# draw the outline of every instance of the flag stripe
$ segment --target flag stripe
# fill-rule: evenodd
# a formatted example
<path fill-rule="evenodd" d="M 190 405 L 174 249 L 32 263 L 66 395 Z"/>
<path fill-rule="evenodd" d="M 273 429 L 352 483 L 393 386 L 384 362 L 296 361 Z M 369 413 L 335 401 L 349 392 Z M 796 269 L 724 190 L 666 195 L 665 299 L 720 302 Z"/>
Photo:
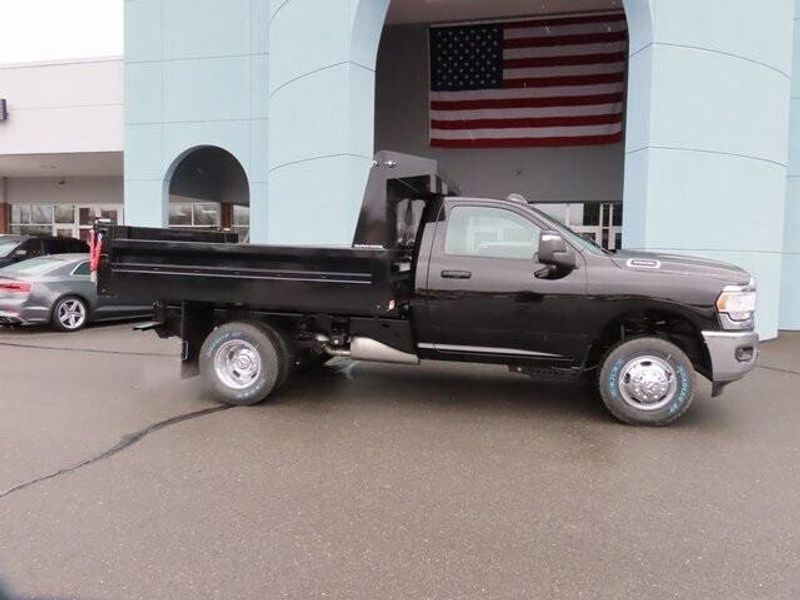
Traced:
<path fill-rule="evenodd" d="M 484 139 L 489 140 L 503 138 L 523 138 L 527 139 L 541 137 L 575 137 L 589 135 L 598 135 L 614 133 L 621 131 L 621 123 L 613 124 L 577 126 L 520 128 L 507 130 L 489 129 L 475 129 L 467 132 L 455 130 L 432 130 L 436 139 Z"/>
<path fill-rule="evenodd" d="M 622 113 L 606 114 L 569 117 L 516 118 L 457 120 L 434 120 L 430 123 L 433 129 L 444 130 L 463 130 L 525 128 L 550 127 L 570 127 L 579 126 L 613 124 L 622 122 Z"/>
<path fill-rule="evenodd" d="M 530 77 L 556 77 L 565 76 L 586 75 L 604 73 L 615 73 L 624 71 L 624 64 L 620 62 L 618 63 L 612 63 L 591 65 L 560 66 L 517 69 L 504 69 L 503 74 L 504 80 Z"/>
<path fill-rule="evenodd" d="M 477 139 L 439 139 L 435 138 L 431 140 L 431 146 L 440 148 L 463 149 L 500 148 L 554 147 L 565 146 L 578 146 L 603 145 L 622 142 L 622 132 L 608 135 L 594 135 L 570 137 L 532 138 L 501 138 L 489 140 Z"/>
<path fill-rule="evenodd" d="M 563 106 L 513 109 L 495 109 L 452 111 L 431 111 L 431 118 L 438 120 L 464 120 L 488 118 L 537 118 L 563 116 L 580 116 L 604 114 L 619 112 L 623 109 L 622 103 L 591 105 L 567 107 Z"/>
<path fill-rule="evenodd" d="M 618 83 L 602 84 L 576 86 L 551 86 L 510 88 L 495 90 L 470 90 L 455 92 L 432 92 L 429 98 L 433 101 L 459 101 L 493 99 L 511 99 L 545 97 L 576 96 L 582 96 L 602 94 L 618 93 L 621 89 Z"/>
<path fill-rule="evenodd" d="M 587 54 L 595 54 L 617 52 L 624 52 L 628 46 L 626 41 L 619 42 L 603 43 L 583 45 L 571 45 L 524 48 L 505 48 L 503 52 L 503 57 L 507 59 L 524 58 L 530 58 L 550 56 L 557 56 Z"/>
<path fill-rule="evenodd" d="M 537 57 L 513 59 L 504 59 L 503 64 L 505 69 L 558 66 L 585 65 L 603 63 L 615 63 L 624 61 L 626 59 L 625 52 L 614 52 L 612 53 L 600 53 L 562 56 Z"/>
<path fill-rule="evenodd" d="M 624 21 L 617 22 L 600 22 L 587 24 L 552 26 L 530 26 L 515 28 L 504 27 L 503 35 L 504 39 L 510 39 L 532 37 L 546 35 L 561 35 L 578 34 L 601 33 L 616 31 L 626 31 L 627 27 Z"/>
<path fill-rule="evenodd" d="M 573 106 L 621 102 L 623 98 L 623 93 L 605 94 L 581 96 L 568 96 L 537 98 L 495 98 L 480 100 L 450 101 L 431 101 L 432 110 L 474 110 L 488 108 L 517 108 L 559 106 Z"/>
<path fill-rule="evenodd" d="M 544 77 L 538 78 L 532 77 L 513 79 L 506 79 L 503 85 L 507 88 L 544 88 L 560 86 L 584 86 L 594 84 L 598 84 L 619 83 L 624 81 L 624 73 L 620 72 L 589 75 L 584 75 L 553 77 Z"/>
<path fill-rule="evenodd" d="M 593 15 L 578 17 L 568 17 L 533 20 L 511 21 L 503 24 L 505 29 L 510 29 L 532 27 L 540 27 L 549 28 L 565 25 L 574 25 L 596 23 L 604 23 L 625 22 L 625 17 L 624 13 L 617 13 L 615 14 Z"/>
<path fill-rule="evenodd" d="M 615 32 L 553 36 L 531 37 L 511 39 L 505 39 L 504 48 L 520 48 L 547 47 L 560 44 L 579 45 L 623 41 L 627 38 L 627 33 L 624 31 Z"/>

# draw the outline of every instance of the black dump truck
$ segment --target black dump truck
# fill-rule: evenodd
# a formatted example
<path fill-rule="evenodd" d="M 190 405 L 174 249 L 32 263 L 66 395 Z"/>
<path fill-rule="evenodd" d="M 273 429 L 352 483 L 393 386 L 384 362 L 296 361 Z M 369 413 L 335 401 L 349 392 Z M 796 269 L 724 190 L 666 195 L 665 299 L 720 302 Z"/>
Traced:
<path fill-rule="evenodd" d="M 381 151 L 375 158 L 351 247 L 305 247 L 238 244 L 236 234 L 95 224 L 97 280 L 101 293 L 158 299 L 150 327 L 163 337 L 178 336 L 183 340 L 183 375 L 201 374 L 221 402 L 251 406 L 274 394 L 291 376 L 337 357 L 413 365 L 424 359 L 502 364 L 522 375 L 593 376 L 605 405 L 615 417 L 630 424 L 665 425 L 682 415 L 693 402 L 696 372 L 711 380 L 713 396 L 755 367 L 758 337 L 754 330 L 755 282 L 747 272 L 732 265 L 689 257 L 623 251 L 609 253 L 516 196 L 500 199 L 461 197 L 438 173 L 436 161 Z"/>

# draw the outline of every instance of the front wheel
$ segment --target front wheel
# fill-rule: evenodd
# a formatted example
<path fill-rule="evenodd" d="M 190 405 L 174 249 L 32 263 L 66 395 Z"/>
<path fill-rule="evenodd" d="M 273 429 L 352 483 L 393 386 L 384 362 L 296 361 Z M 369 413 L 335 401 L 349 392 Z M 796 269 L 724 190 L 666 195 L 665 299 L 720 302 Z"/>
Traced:
<path fill-rule="evenodd" d="M 58 330 L 66 332 L 74 332 L 83 328 L 87 322 L 89 311 L 87 303 L 81 298 L 74 296 L 68 296 L 57 301 L 53 309 L 52 318 L 52 325 Z"/>
<path fill-rule="evenodd" d="M 695 373 L 691 362 L 680 348 L 665 339 L 650 337 L 640 337 L 620 342 L 608 352 L 603 361 L 598 383 L 601 396 L 608 410 L 618 419 L 629 424 L 656 426 L 666 425 L 679 417 L 688 410 L 693 400 L 695 385 Z"/>
<path fill-rule="evenodd" d="M 273 393 L 286 378 L 286 361 L 284 345 L 278 337 L 280 334 L 259 324 L 242 322 L 233 322 L 218 327 L 209 334 L 202 346 L 199 359 L 199 367 L 203 377 L 219 400 L 227 404 L 241 406 L 257 404 Z"/>

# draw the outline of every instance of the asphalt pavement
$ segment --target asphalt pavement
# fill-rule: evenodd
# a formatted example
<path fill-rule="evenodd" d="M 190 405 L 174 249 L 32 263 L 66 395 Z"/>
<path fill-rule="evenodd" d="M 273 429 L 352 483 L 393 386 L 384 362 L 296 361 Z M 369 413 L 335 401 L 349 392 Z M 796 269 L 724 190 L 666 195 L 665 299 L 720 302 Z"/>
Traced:
<path fill-rule="evenodd" d="M 705 598 L 800 599 L 800 333 L 764 345 L 757 370 L 713 400 L 704 382 L 692 411 L 668 428 L 650 429 L 620 425 L 609 417 L 591 389 L 581 383 L 541 383 L 496 367 L 431 363 L 410 367 L 340 362 L 290 385 L 271 403 L 249 408 L 224 408 L 211 401 L 199 380 L 178 378 L 179 344 L 122 324 L 62 335 L 42 329 L 0 332 L 0 579 L 18 596 L 96 600 L 325 598 L 330 599 Z"/>

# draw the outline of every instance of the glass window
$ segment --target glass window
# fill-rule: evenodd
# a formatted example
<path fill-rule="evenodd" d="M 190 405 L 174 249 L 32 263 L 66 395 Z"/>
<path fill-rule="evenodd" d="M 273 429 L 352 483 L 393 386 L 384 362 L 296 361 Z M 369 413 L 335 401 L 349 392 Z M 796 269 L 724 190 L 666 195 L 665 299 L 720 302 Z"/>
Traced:
<path fill-rule="evenodd" d="M 520 259 L 532 259 L 537 251 L 540 233 L 537 226 L 520 215 L 505 209 L 485 207 L 457 206 L 449 214 L 444 251 L 448 254 L 457 255 Z"/>
<path fill-rule="evenodd" d="M 73 224 L 75 219 L 74 206 L 70 205 L 57 204 L 55 207 L 55 223 L 60 224 Z"/>
<path fill-rule="evenodd" d="M 171 203 L 169 206 L 169 224 L 175 226 L 192 226 L 192 205 L 187 203 Z"/>
<path fill-rule="evenodd" d="M 53 224 L 53 205 L 31 205 L 30 209 L 31 211 L 31 223 L 36 224 Z"/>
<path fill-rule="evenodd" d="M 12 224 L 30 224 L 30 205 L 12 205 L 12 209 L 11 220 Z"/>
<path fill-rule="evenodd" d="M 234 205 L 232 218 L 234 226 L 249 226 L 250 222 L 250 211 L 248 206 Z"/>
<path fill-rule="evenodd" d="M 82 263 L 74 270 L 73 275 L 78 275 L 82 276 L 87 275 L 87 276 L 91 274 L 90 268 L 90 264 L 87 262 Z"/>
<path fill-rule="evenodd" d="M 220 222 L 220 208 L 218 204 L 206 203 L 197 203 L 193 205 L 193 222 L 194 226 L 210 226 L 208 227 L 218 226 Z"/>
<path fill-rule="evenodd" d="M 13 250 L 18 247 L 23 240 L 18 238 L 16 239 L 0 239 L 0 257 L 7 257 Z"/>
<path fill-rule="evenodd" d="M 109 219 L 112 223 L 117 224 L 118 222 L 118 211 L 115 209 L 100 209 L 100 218 L 105 219 Z"/>
<path fill-rule="evenodd" d="M 39 256 L 45 254 L 45 250 L 44 243 L 42 239 L 28 239 L 20 248 L 20 250 L 25 250 L 28 257 Z"/>

